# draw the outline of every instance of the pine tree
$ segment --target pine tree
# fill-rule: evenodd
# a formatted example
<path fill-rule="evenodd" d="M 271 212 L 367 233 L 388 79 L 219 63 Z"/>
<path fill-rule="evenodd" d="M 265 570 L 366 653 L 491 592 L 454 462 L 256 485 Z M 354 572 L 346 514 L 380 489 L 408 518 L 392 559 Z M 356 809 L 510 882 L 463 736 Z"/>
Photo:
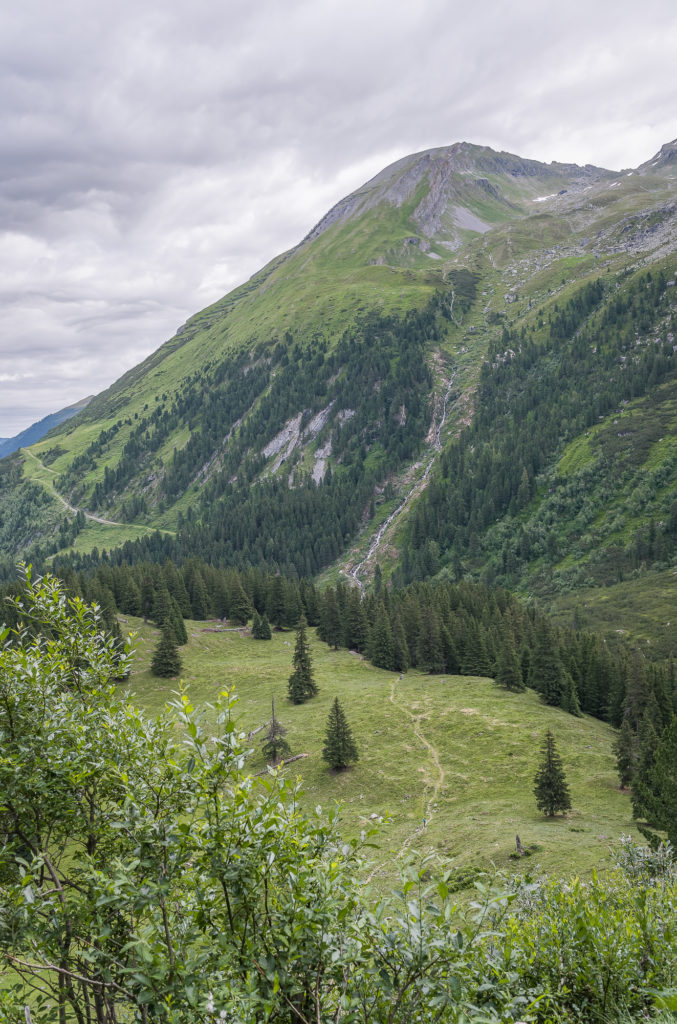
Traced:
<path fill-rule="evenodd" d="M 265 613 L 261 615 L 256 611 L 254 611 L 252 630 L 251 634 L 254 639 L 261 640 L 270 640 L 272 636 L 269 622 Z"/>
<path fill-rule="evenodd" d="M 525 689 L 522 674 L 522 670 L 519 657 L 518 657 L 512 632 L 506 628 L 499 653 L 497 667 L 496 682 L 510 691 L 521 691 Z"/>
<path fill-rule="evenodd" d="M 359 754 L 344 712 L 338 698 L 335 698 L 328 716 L 325 739 L 322 756 L 331 768 L 337 771 L 344 770 L 359 759 Z"/>
<path fill-rule="evenodd" d="M 337 650 L 341 639 L 341 619 L 335 592 L 332 588 L 328 588 L 324 593 L 320 615 L 321 637 L 327 644 Z"/>
<path fill-rule="evenodd" d="M 530 684 L 540 695 L 543 702 L 549 705 L 561 707 L 567 684 L 564 667 L 559 652 L 559 645 L 547 620 L 543 618 L 537 623 L 534 650 L 533 648 L 530 667 Z"/>
<path fill-rule="evenodd" d="M 406 637 L 399 613 L 396 613 L 393 619 L 392 628 L 394 667 L 396 671 L 402 672 L 406 672 L 409 666 L 409 654 Z"/>
<path fill-rule="evenodd" d="M 166 623 L 162 631 L 162 635 L 155 649 L 151 663 L 151 670 L 152 674 L 159 677 L 168 678 L 178 675 L 181 669 L 181 659 L 178 652 L 173 630 L 170 623 Z"/>
<path fill-rule="evenodd" d="M 417 643 L 416 654 L 417 665 L 421 671 L 426 671 L 430 674 L 444 672 L 444 662 L 440 634 L 440 626 L 438 617 L 433 607 L 424 608 L 421 618 L 421 627 Z"/>
<path fill-rule="evenodd" d="M 188 639 L 184 621 L 177 607 L 175 608 L 168 619 L 166 620 L 165 624 L 170 630 L 178 647 L 186 644 Z"/>
<path fill-rule="evenodd" d="M 565 811 L 571 808 L 571 800 L 562 765 L 561 759 L 556 749 L 553 735 L 548 728 L 543 745 L 541 763 L 534 779 L 534 793 L 536 797 L 537 807 L 544 812 L 547 816 L 552 817 L 559 811 Z"/>
<path fill-rule="evenodd" d="M 268 590 L 266 600 L 266 612 L 270 623 L 277 628 L 282 628 L 285 618 L 285 594 L 284 581 L 282 576 L 278 574 L 269 579 Z"/>
<path fill-rule="evenodd" d="M 657 827 L 667 832 L 668 838 L 673 847 L 677 847 L 677 716 L 674 717 L 663 733 L 656 751 L 655 760 L 651 775 L 651 788 L 652 792 L 651 803 L 652 820 Z"/>
<path fill-rule="evenodd" d="M 628 787 L 632 781 L 637 763 L 637 739 L 628 719 L 624 718 L 619 734 L 614 743 L 614 752 L 616 756 L 616 761 L 621 787 Z"/>
<path fill-rule="evenodd" d="M 293 664 L 294 670 L 289 679 L 288 686 L 289 696 L 293 704 L 302 704 L 317 693 L 317 687 L 313 679 L 312 664 L 309 645 L 306 634 L 306 620 L 302 616 L 297 630 Z"/>
<path fill-rule="evenodd" d="M 638 733 L 638 746 L 637 765 L 633 776 L 632 789 L 633 817 L 646 820 L 651 824 L 656 824 L 652 820 L 652 776 L 659 739 L 650 715 L 645 714 L 640 723 Z"/>
<path fill-rule="evenodd" d="M 239 575 L 233 575 L 227 596 L 228 616 L 235 625 L 245 625 L 251 616 L 253 611 L 251 603 L 241 583 Z"/>
<path fill-rule="evenodd" d="M 291 753 L 291 749 L 289 744 L 284 737 L 286 736 L 287 730 L 275 717 L 274 698 L 271 698 L 272 714 L 270 723 L 263 739 L 262 752 L 268 763 L 276 764 L 282 755 Z"/>
<path fill-rule="evenodd" d="M 375 621 L 370 633 L 368 651 L 370 660 L 375 667 L 391 670 L 396 669 L 392 633 L 385 607 L 379 602 Z"/>
<path fill-rule="evenodd" d="M 491 666 L 485 643 L 476 619 L 471 619 L 467 625 L 465 648 L 462 660 L 461 673 L 465 675 L 484 677 L 491 675 Z"/>

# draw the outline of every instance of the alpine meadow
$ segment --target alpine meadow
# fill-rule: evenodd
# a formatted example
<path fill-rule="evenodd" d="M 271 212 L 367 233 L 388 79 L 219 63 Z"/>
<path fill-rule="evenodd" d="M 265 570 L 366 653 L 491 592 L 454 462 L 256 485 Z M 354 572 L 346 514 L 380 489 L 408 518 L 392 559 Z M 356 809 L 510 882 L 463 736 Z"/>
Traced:
<path fill-rule="evenodd" d="M 677 301 L 677 139 L 637 168 L 620 170 L 530 160 L 463 142 L 400 159 L 334 206 L 299 244 L 182 326 L 172 338 L 106 390 L 44 422 L 49 432 L 0 460 L 0 809 L 0 1020 L 65 1024 L 471 1024 L 671 1021 L 677 1013 Z"/>

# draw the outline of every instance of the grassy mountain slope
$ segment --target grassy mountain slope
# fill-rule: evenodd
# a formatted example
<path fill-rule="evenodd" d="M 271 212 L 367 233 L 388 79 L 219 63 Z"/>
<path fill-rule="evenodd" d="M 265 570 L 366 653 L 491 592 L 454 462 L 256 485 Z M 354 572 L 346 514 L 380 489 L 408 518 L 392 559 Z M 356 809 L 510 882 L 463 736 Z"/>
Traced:
<path fill-rule="evenodd" d="M 354 654 L 332 650 L 310 636 L 318 696 L 306 704 L 293 707 L 287 697 L 294 633 L 274 633 L 271 642 L 253 642 L 247 630 L 218 632 L 199 622 L 188 623 L 189 642 L 182 650 L 182 678 L 196 706 L 213 700 L 220 688 L 234 689 L 239 698 L 238 721 L 244 731 L 256 729 L 270 718 L 270 702 L 273 695 L 277 716 L 286 728 L 293 755 L 308 754 L 285 770 L 302 779 L 307 809 L 341 803 L 344 835 L 356 835 L 376 817 L 388 815 L 375 856 L 377 881 L 389 882 L 386 865 L 408 849 L 437 851 L 461 868 L 489 868 L 492 864 L 508 870 L 538 864 L 548 871 L 585 874 L 611 865 L 611 852 L 621 834 L 634 833 L 629 795 L 619 790 L 612 750 L 614 730 L 591 718 L 577 718 L 542 704 L 534 693 L 510 694 L 486 679 L 408 673 L 404 678 L 375 668 Z M 536 808 L 532 785 L 545 729 L 554 731 L 572 794 L 572 812 L 547 820 Z M 321 756 L 328 713 L 335 696 L 339 697 L 359 747 L 360 761 L 346 773 L 330 774 Z M 129 686 L 149 712 L 158 711 L 177 684 L 168 679 L 163 690 L 147 669 L 159 632 L 130 617 L 124 627 L 139 629 L 138 652 Z M 251 773 L 265 770 L 259 735 L 252 738 Z M 516 833 L 533 856 L 521 861 L 511 860 Z"/>
<path fill-rule="evenodd" d="M 635 564 L 630 548 L 643 528 L 641 487 L 652 473 L 656 491 L 649 506 L 660 531 L 670 515 L 671 476 L 672 366 L 663 366 L 626 404 L 624 395 L 598 415 L 632 417 L 633 442 L 619 454 L 610 423 L 586 422 L 594 388 L 579 390 L 581 331 L 585 336 L 585 374 L 603 384 L 612 348 L 618 363 L 661 343 L 665 361 L 674 335 L 675 205 L 674 143 L 634 172 L 614 173 L 591 167 L 546 165 L 464 143 L 403 158 L 334 207 L 295 249 L 278 257 L 245 284 L 190 320 L 173 339 L 92 402 L 85 411 L 23 455 L 23 482 L 4 473 L 0 499 L 3 520 L 15 523 L 1 550 L 10 559 L 32 547 L 42 557 L 57 549 L 89 552 L 162 529 L 167 540 L 150 542 L 155 556 L 180 559 L 198 551 L 220 561 L 261 564 L 312 575 L 329 565 L 358 572 L 368 581 L 377 561 L 388 570 L 413 553 L 405 572 L 429 573 L 459 560 L 463 569 L 550 597 L 576 586 L 614 582 L 615 549 L 624 549 L 624 574 L 669 565 L 673 542 Z M 496 499 L 460 544 L 426 521 L 425 483 L 444 472 L 445 447 L 484 412 L 488 397 L 524 358 L 531 351 L 534 364 L 512 388 L 550 387 L 569 381 L 566 429 L 554 432 L 548 455 L 527 469 L 527 503 L 503 512 Z M 612 323 L 616 301 L 643 286 L 652 267 L 663 283 L 648 314 L 629 299 Z M 554 536 L 544 552 L 511 553 L 505 536 L 520 530 Z M 28 487 L 42 487 L 46 513 L 31 531 L 19 528 Z M 64 513 L 53 492 L 92 515 L 75 529 L 55 530 Z M 498 475 L 515 476 L 510 447 L 499 453 Z M 569 492 L 586 491 L 594 478 L 584 518 Z M 577 312 L 587 288 L 602 290 L 590 309 Z M 149 557 L 149 546 L 126 549 L 126 557 Z M 595 331 L 607 331 L 606 351 L 596 350 Z M 606 570 L 599 561 L 600 537 L 608 554 Z M 611 478 L 598 466 L 623 465 Z"/>
<path fill-rule="evenodd" d="M 307 807 L 342 805 L 344 835 L 356 835 L 375 816 L 389 815 L 375 858 L 378 865 L 411 848 L 451 857 L 459 867 L 517 867 L 519 863 L 564 873 L 602 869 L 611 862 L 610 851 L 622 834 L 634 833 L 629 796 L 620 791 L 611 746 L 614 730 L 590 718 L 578 719 L 542 705 L 535 693 L 511 694 L 501 690 L 490 680 L 451 676 L 440 677 L 411 672 L 403 679 L 375 668 L 347 651 L 334 651 L 311 638 L 314 676 L 321 693 L 303 706 L 291 706 L 287 698 L 287 679 L 291 671 L 293 633 L 276 633 L 270 642 L 256 643 L 245 632 L 213 632 L 202 623 L 188 623 L 188 644 L 183 649 L 182 678 L 196 704 L 213 700 L 219 688 L 235 689 L 240 698 L 239 722 L 246 732 L 269 720 L 271 694 L 295 755 L 308 754 L 286 770 L 302 779 Z M 575 805 L 569 815 L 550 820 L 539 813 L 532 793 L 540 746 L 546 728 L 554 731 Z M 359 748 L 359 762 L 348 771 L 334 776 L 321 758 L 327 717 L 335 695 L 340 699 Z M 142 706 L 155 713 L 177 685 L 168 680 L 164 691 L 147 669 L 159 633 L 130 618 L 127 625 L 140 629 L 136 665 L 129 684 Z M 252 738 L 251 772 L 264 770 L 259 735 Z M 533 858 L 513 862 L 516 834 Z"/>

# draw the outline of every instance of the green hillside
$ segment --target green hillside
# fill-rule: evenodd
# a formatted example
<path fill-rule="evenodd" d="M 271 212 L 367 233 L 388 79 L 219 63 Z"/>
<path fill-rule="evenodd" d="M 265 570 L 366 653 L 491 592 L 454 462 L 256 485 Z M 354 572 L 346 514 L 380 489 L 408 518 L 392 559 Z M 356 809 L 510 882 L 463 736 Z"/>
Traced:
<path fill-rule="evenodd" d="M 675 1008 L 675 882 L 670 850 L 627 849 L 625 869 L 612 871 L 621 836 L 675 840 L 677 484 L 677 218 L 674 142 L 634 172 L 540 163 L 464 143 L 405 157 L 340 202 L 296 246 L 186 324 L 173 338 L 40 442 L 0 461 L 0 594 L 13 596 L 18 558 L 60 575 L 4 607 L 7 621 L 1 653 L 0 1016 L 87 1020 L 277 1020 L 555 1022 L 666 1020 Z M 571 794 L 571 809 L 548 818 L 536 808 L 534 780 L 547 730 L 553 733 Z M 330 772 L 322 756 L 327 718 L 339 698 L 360 754 L 345 772 Z M 287 699 L 296 627 L 307 617 L 317 695 L 298 705 Z M 271 780 L 260 746 L 273 701 L 294 758 Z M 168 680 L 149 672 L 161 629 L 168 658 L 180 644 L 181 672 Z M 116 636 L 136 629 L 138 652 L 129 678 Z M 365 865 L 352 841 L 377 824 L 377 846 Z M 219 698 L 224 688 L 238 695 L 236 727 Z M 339 834 L 314 812 L 342 807 Z M 389 892 L 409 853 L 415 854 L 400 893 Z M 184 699 L 167 718 L 158 713 L 182 686 Z M 242 761 L 232 732 L 240 730 L 252 753 Z M 498 869 L 499 895 L 477 876 Z M 273 628 L 271 640 L 252 639 L 265 618 Z M 97 602 L 100 619 L 69 594 Z M 286 782 L 301 780 L 300 805 Z"/>
<path fill-rule="evenodd" d="M 427 675 L 412 670 L 403 677 L 375 668 L 353 652 L 335 651 L 310 638 L 318 696 L 302 706 L 291 705 L 286 694 L 294 642 L 294 632 L 274 633 L 271 642 L 256 643 L 245 630 L 219 631 L 203 622 L 189 622 L 181 678 L 194 705 L 213 703 L 222 688 L 236 692 L 238 726 L 247 733 L 270 719 L 271 697 L 275 699 L 276 715 L 287 729 L 292 755 L 307 754 L 284 771 L 302 780 L 305 808 L 341 806 L 342 832 L 355 837 L 376 819 L 384 818 L 375 858 L 375 877 L 390 881 L 395 862 L 409 849 L 437 852 L 460 869 L 533 869 L 536 864 L 548 872 L 589 874 L 609 867 L 621 834 L 635 834 L 629 795 L 619 789 L 612 746 L 615 730 L 592 718 L 577 718 L 542 704 L 534 692 L 512 694 L 481 678 Z M 548 727 L 555 734 L 572 794 L 573 808 L 567 815 L 548 820 L 537 810 L 532 788 L 543 736 Z M 147 669 L 160 632 L 128 617 L 123 628 L 138 630 L 137 654 L 128 688 L 151 714 L 159 711 L 179 685 L 179 680 L 158 681 Z M 331 774 L 321 756 L 328 713 L 335 696 L 341 701 L 359 748 L 360 761 L 345 773 Z M 252 738 L 247 770 L 253 774 L 265 770 L 260 734 Z M 516 834 L 532 856 L 519 861 L 512 859 Z"/>
<path fill-rule="evenodd" d="M 185 682 L 166 714 L 161 713 L 162 693 L 145 669 L 157 636 L 139 620 L 141 655 L 127 682 L 128 650 L 120 650 L 82 599 L 69 598 L 53 576 L 29 584 L 14 611 L 30 620 L 30 628 L 4 631 L 0 658 L 2 785 L 0 1016 L 8 1020 L 163 1020 L 189 1024 L 196 1020 L 329 1020 L 500 1024 L 668 1021 L 674 1008 L 675 867 L 669 845 L 650 850 L 627 835 L 629 797 L 613 780 L 609 730 L 598 723 L 537 704 L 531 696 L 501 691 L 486 677 L 399 676 L 370 669 L 352 653 L 336 655 L 312 639 L 309 646 L 319 691 L 308 703 L 293 707 L 285 698 L 284 680 L 291 658 L 290 632 L 259 643 L 243 629 L 192 621 L 183 648 Z M 333 699 L 340 697 L 360 750 L 349 770 L 333 774 L 319 762 L 323 726 Z M 257 752 L 247 758 L 241 746 L 257 739 L 272 697 L 298 758 L 271 775 Z M 548 764 L 561 767 L 560 800 L 545 817 L 535 812 L 534 776 L 542 780 Z M 670 792 L 665 770 L 677 747 L 675 715 L 655 755 L 656 799 Z M 132 591 L 135 570 L 108 570 L 109 575 Z M 465 597 L 479 603 L 487 589 L 463 584 Z M 342 832 L 331 811 L 338 798 L 344 804 Z M 172 575 L 181 596 L 180 571 L 169 562 L 161 571 Z M 294 585 L 276 575 L 269 585 L 283 593 Z M 302 798 L 291 776 L 298 768 L 307 789 Z M 240 723 L 236 703 L 223 686 L 240 687 Z M 230 570 L 231 599 L 237 598 L 238 574 Z M 638 710 L 636 679 L 627 705 Z M 640 729 L 650 724 L 655 691 Z M 674 816 L 662 822 L 674 836 Z M 168 679 L 164 696 L 180 682 Z M 172 639 L 166 620 L 162 643 Z"/>
<path fill-rule="evenodd" d="M 405 157 L 337 204 L 295 248 L 277 257 L 242 286 L 190 319 L 177 335 L 48 437 L 8 462 L 0 476 L 0 556 L 6 578 L 19 556 L 46 566 L 55 554 L 83 567 L 105 549 L 128 561 L 202 558 L 221 564 L 335 579 L 341 571 L 368 585 L 377 566 L 400 581 L 448 573 L 494 581 L 550 604 L 584 588 L 609 587 L 670 569 L 675 558 L 674 461 L 675 348 L 675 189 L 670 146 L 633 173 L 540 163 L 464 143 Z"/>

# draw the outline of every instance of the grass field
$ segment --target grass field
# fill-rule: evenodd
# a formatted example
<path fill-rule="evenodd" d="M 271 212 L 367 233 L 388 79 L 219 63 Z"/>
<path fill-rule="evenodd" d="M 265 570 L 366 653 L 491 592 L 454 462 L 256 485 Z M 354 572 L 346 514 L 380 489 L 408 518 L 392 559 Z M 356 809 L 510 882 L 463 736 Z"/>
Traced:
<path fill-rule="evenodd" d="M 662 571 L 640 573 L 634 578 L 611 586 L 585 589 L 555 598 L 549 608 L 550 614 L 559 625 L 570 626 L 577 617 L 586 623 L 586 628 L 602 634 L 611 645 L 624 637 L 629 637 L 642 648 L 650 647 L 653 657 L 666 658 L 677 649 L 677 617 L 675 613 L 675 602 L 677 595 L 677 569 L 673 567 Z"/>
<path fill-rule="evenodd" d="M 275 698 L 276 715 L 287 729 L 292 753 L 309 755 L 284 769 L 302 780 L 306 807 L 342 805 L 343 834 L 353 836 L 378 818 L 385 818 L 376 853 L 376 879 L 389 884 L 394 861 L 408 849 L 438 852 L 459 867 L 531 869 L 538 865 L 548 872 L 588 874 L 611 865 L 611 851 L 622 833 L 633 833 L 629 795 L 619 790 L 612 751 L 613 730 L 590 718 L 577 719 L 541 704 L 534 693 L 511 695 L 486 679 L 408 673 L 403 677 L 374 668 L 355 654 L 334 651 L 310 636 L 318 696 L 303 706 L 292 706 L 287 699 L 287 682 L 291 669 L 294 633 L 275 633 L 271 642 L 253 641 L 246 631 L 204 631 L 212 623 L 188 623 L 189 642 L 182 650 L 182 679 L 196 705 L 212 702 L 223 687 L 239 695 L 238 713 L 242 730 L 248 733 L 270 718 L 271 695 Z M 549 820 L 537 812 L 532 790 L 542 737 L 548 726 L 554 732 L 572 794 L 573 811 Z M 139 628 L 135 667 L 129 685 L 138 702 L 151 713 L 159 712 L 180 681 L 155 679 L 147 669 L 159 632 L 130 618 L 124 628 Z M 335 696 L 339 696 L 359 747 L 360 761 L 346 773 L 330 774 L 321 756 L 328 710 Z M 247 769 L 253 774 L 266 770 L 257 735 Z M 517 833 L 533 855 L 518 862 L 511 859 Z"/>

